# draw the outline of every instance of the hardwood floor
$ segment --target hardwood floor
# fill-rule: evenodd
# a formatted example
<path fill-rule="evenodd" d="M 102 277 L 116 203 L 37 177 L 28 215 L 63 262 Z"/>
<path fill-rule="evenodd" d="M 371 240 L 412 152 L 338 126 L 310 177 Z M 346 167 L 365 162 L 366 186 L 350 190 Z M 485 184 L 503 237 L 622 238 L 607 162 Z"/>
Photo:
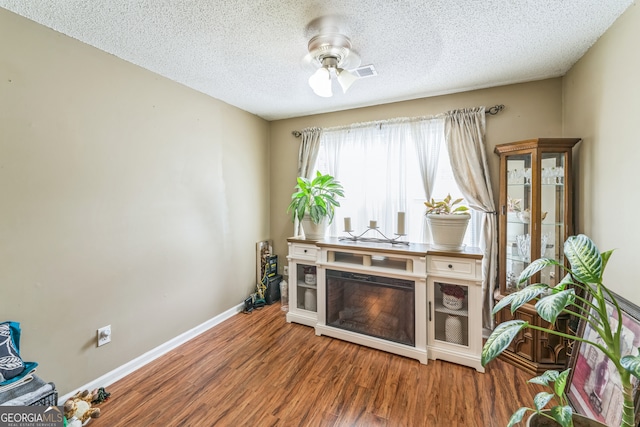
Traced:
<path fill-rule="evenodd" d="M 440 361 L 431 361 L 425 366 L 414 360 L 330 338 L 315 336 L 313 328 L 287 323 L 278 303 L 249 314 L 238 314 L 107 388 L 112 398 L 100 405 L 102 416 L 89 424 L 94 427 L 141 426 L 456 426 L 505 426 L 512 412 L 524 404 L 530 404 L 537 389 L 526 383 L 530 376 L 501 361 L 491 362 L 483 375 L 470 368 Z"/>

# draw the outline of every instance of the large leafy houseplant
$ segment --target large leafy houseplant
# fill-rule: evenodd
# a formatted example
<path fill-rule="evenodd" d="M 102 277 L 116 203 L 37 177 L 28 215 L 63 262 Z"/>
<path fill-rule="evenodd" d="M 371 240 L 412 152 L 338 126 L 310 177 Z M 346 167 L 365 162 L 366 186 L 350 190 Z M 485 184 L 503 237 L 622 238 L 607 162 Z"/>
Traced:
<path fill-rule="evenodd" d="M 623 390 L 624 402 L 622 412 L 621 427 L 634 427 L 635 413 L 634 409 L 632 375 L 640 379 L 640 355 L 622 354 L 622 321 L 618 321 L 616 326 L 611 325 L 606 303 L 608 299 L 617 313 L 617 319 L 622 319 L 621 309 L 613 294 L 603 283 L 604 270 L 613 251 L 600 252 L 592 240 L 585 235 L 569 236 L 564 245 L 564 254 L 570 264 L 570 269 L 555 260 L 546 258 L 539 259 L 530 264 L 521 274 L 519 280 L 520 285 L 547 266 L 558 266 L 567 272 L 566 276 L 554 287 L 542 283 L 532 284 L 504 297 L 493 309 L 493 315 L 510 305 L 512 313 L 529 301 L 536 300 L 535 308 L 540 317 L 553 325 L 560 314 L 575 316 L 583 322 L 587 322 L 600 339 L 594 341 L 568 334 L 556 329 L 541 327 L 523 320 L 512 320 L 501 323 L 495 328 L 483 347 L 481 361 L 484 366 L 503 352 L 522 329 L 530 328 L 580 342 L 584 345 L 590 345 L 600 350 L 614 365 L 619 375 Z M 572 416 L 573 411 L 566 399 L 565 388 L 569 374 L 568 370 L 561 373 L 549 371 L 540 377 L 536 377 L 532 382 L 552 386 L 554 393 L 541 392 L 534 398 L 535 408 L 521 408 L 513 414 L 508 425 L 512 426 L 520 422 L 527 411 L 532 411 L 545 417 L 552 418 L 562 426 L 573 426 Z M 555 398 L 558 404 L 547 410 L 542 410 Z"/>
<path fill-rule="evenodd" d="M 292 221 L 296 219 L 302 221 L 305 215 L 308 215 L 314 224 L 318 224 L 327 218 L 329 224 L 332 222 L 335 211 L 335 207 L 340 207 L 337 197 L 344 197 L 344 191 L 342 185 L 332 176 L 327 174 L 323 174 L 318 171 L 313 179 L 298 177 L 295 191 L 292 195 L 291 200 L 287 212 L 292 214 Z"/>

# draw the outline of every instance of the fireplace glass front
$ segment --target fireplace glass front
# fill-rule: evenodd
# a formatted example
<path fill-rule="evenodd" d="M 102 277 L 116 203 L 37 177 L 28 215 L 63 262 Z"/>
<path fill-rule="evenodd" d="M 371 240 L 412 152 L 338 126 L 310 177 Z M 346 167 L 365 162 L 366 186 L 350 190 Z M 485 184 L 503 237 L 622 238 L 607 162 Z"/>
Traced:
<path fill-rule="evenodd" d="M 415 347 L 415 283 L 409 280 L 332 270 L 327 270 L 326 277 L 326 299 L 327 325 L 338 328 L 387 340 Z"/>

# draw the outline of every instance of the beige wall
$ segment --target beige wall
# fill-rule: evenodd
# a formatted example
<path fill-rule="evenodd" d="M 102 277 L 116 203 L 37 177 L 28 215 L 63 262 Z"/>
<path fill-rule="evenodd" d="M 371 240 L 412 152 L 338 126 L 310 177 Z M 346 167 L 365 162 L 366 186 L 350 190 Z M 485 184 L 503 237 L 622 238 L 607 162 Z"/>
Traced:
<path fill-rule="evenodd" d="M 22 352 L 26 360 L 40 362 L 39 375 L 56 384 L 63 395 L 240 303 L 255 287 L 255 242 L 269 237 L 268 184 L 268 122 L 27 20 L 0 8 L 0 320 L 20 321 L 23 329 Z M 112 324 L 113 343 L 96 348 L 96 328 Z"/>
<path fill-rule="evenodd" d="M 498 194 L 498 158 L 493 152 L 495 145 L 534 137 L 559 137 L 562 132 L 561 114 L 562 104 L 561 78 L 499 87 L 489 89 L 357 109 L 341 112 L 296 118 L 271 122 L 270 130 L 271 134 L 271 235 L 274 240 L 274 248 L 281 258 L 287 255 L 286 240 L 293 232 L 293 227 L 286 210 L 296 181 L 299 140 L 292 135 L 292 131 L 312 126 L 327 127 L 399 117 L 411 117 L 438 114 L 449 110 L 484 105 L 488 107 L 498 104 L 505 104 L 505 110 L 497 115 L 487 117 L 487 151 L 496 205 Z"/>
<path fill-rule="evenodd" d="M 563 118 L 565 135 L 580 135 L 584 139 L 577 151 L 578 175 L 577 210 L 578 230 L 592 237 L 601 250 L 617 249 L 609 263 L 605 279 L 608 286 L 636 304 L 640 306 L 640 292 L 638 288 L 638 275 L 634 268 L 638 262 L 638 245 L 640 241 L 640 231 L 636 224 L 640 202 L 639 196 L 640 140 L 638 129 L 640 117 L 640 82 L 638 72 L 640 68 L 640 51 L 637 44 L 640 39 L 640 6 L 634 4 L 626 11 L 564 78 L 563 87 Z"/>

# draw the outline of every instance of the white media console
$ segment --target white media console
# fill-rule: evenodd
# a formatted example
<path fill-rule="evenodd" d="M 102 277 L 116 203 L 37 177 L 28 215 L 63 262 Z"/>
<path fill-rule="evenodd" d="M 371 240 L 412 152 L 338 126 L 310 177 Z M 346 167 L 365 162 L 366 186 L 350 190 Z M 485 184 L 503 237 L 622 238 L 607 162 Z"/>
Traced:
<path fill-rule="evenodd" d="M 316 335 L 324 335 L 416 359 L 425 364 L 431 359 L 440 359 L 472 367 L 484 373 L 480 360 L 482 344 L 482 306 L 481 289 L 482 254 L 477 248 L 469 248 L 461 252 L 447 252 L 431 250 L 428 245 L 420 244 L 403 245 L 332 239 L 313 241 L 297 238 L 289 238 L 289 310 L 286 321 L 304 324 L 315 328 Z"/>

